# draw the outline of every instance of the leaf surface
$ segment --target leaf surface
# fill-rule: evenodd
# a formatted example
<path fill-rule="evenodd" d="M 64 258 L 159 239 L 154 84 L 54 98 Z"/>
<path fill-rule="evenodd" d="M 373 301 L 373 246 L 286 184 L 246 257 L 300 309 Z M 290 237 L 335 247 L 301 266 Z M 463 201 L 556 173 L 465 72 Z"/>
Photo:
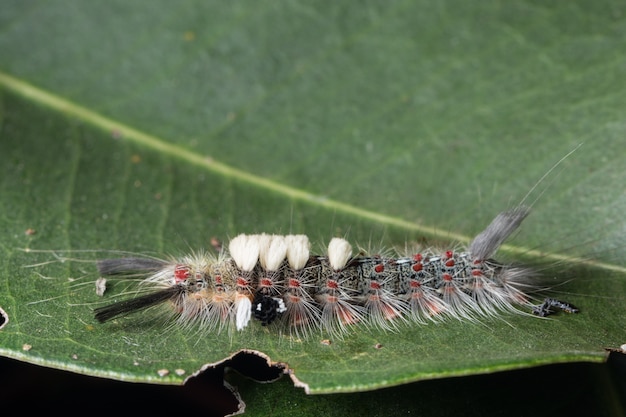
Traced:
<path fill-rule="evenodd" d="M 546 4 L 527 1 L 515 4 L 447 2 L 371 2 L 356 6 L 331 2 L 180 2 L 108 2 L 102 5 L 71 1 L 12 3 L 0 15 L 0 167 L 0 223 L 4 232 L 0 238 L 0 307 L 9 318 L 0 332 L 0 354 L 21 360 L 92 375 L 135 381 L 178 383 L 207 364 L 218 363 L 243 349 L 261 352 L 273 361 L 287 364 L 295 380 L 314 393 L 361 391 L 425 379 L 498 371 L 549 363 L 605 360 L 605 349 L 621 346 L 626 336 L 624 255 L 626 155 L 624 114 L 626 90 L 624 5 L 618 2 Z M 391 247 L 420 242 L 467 242 L 501 211 L 521 201 L 529 193 L 535 211 L 500 256 L 506 261 L 522 260 L 548 269 L 548 275 L 575 279 L 556 289 L 583 311 L 578 315 L 542 320 L 516 315 L 480 324 L 456 323 L 403 328 L 395 333 L 363 329 L 325 346 L 318 337 L 298 342 L 259 325 L 236 334 L 203 334 L 185 329 L 138 324 L 130 318 L 106 326 L 95 323 L 91 309 L 101 301 L 94 291 L 96 249 L 175 256 L 242 233 L 306 233 L 321 251 L 331 236 L 347 236 L 356 246 Z M 551 167 L 581 142 L 583 146 L 540 182 Z M 63 256 L 89 262 L 63 262 Z"/>

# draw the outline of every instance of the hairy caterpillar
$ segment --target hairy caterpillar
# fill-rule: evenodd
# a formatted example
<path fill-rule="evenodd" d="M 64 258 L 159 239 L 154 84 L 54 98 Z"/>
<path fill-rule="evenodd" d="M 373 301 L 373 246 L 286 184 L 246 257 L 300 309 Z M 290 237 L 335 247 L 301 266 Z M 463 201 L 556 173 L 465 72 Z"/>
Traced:
<path fill-rule="evenodd" d="M 426 250 L 406 256 L 358 254 L 354 257 L 352 245 L 344 239 L 332 238 L 325 254 L 311 254 L 309 239 L 304 235 L 240 235 L 231 240 L 227 250 L 221 250 L 217 255 L 201 252 L 170 261 L 132 257 L 97 261 L 100 275 L 143 274 L 144 295 L 95 309 L 95 317 L 101 323 L 164 303 L 171 303 L 173 313 L 184 323 L 194 322 L 206 329 L 219 331 L 225 328 L 245 329 L 253 318 L 263 325 L 277 326 L 281 330 L 303 336 L 319 331 L 338 336 L 345 334 L 352 324 L 363 323 L 386 330 L 395 328 L 402 322 L 421 324 L 444 319 L 476 320 L 509 312 L 546 316 L 558 310 L 576 314 L 579 309 L 566 302 L 546 297 L 538 305 L 531 294 L 537 290 L 536 275 L 531 269 L 502 264 L 492 258 L 500 246 L 519 226 L 529 213 L 528 207 L 522 205 L 499 214 L 465 249 Z"/>

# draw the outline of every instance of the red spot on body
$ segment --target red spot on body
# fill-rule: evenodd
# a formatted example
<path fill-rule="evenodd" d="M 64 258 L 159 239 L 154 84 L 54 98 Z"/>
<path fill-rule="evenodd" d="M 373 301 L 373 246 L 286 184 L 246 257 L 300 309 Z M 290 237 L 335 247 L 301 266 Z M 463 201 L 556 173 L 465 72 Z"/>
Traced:
<path fill-rule="evenodd" d="M 477 269 L 473 269 L 471 272 L 472 275 L 475 276 L 482 276 L 483 274 L 482 270 Z"/>
<path fill-rule="evenodd" d="M 417 262 L 421 262 L 422 260 L 422 255 L 419 253 L 418 253 L 413 256 L 413 260 Z"/>
<path fill-rule="evenodd" d="M 443 274 L 442 275 L 442 279 L 447 282 L 451 282 L 453 278 L 452 277 L 450 274 L 445 273 Z"/>
<path fill-rule="evenodd" d="M 448 267 L 452 267 L 456 264 L 455 263 L 454 259 L 449 259 L 449 260 L 445 262 L 445 266 Z"/>
<path fill-rule="evenodd" d="M 432 315 L 436 315 L 441 313 L 445 310 L 440 305 L 433 303 L 427 303 L 427 307 L 428 309 Z"/>
<path fill-rule="evenodd" d="M 453 285 L 445 285 L 443 288 L 445 294 L 454 294 L 457 292 L 457 288 Z"/>
<path fill-rule="evenodd" d="M 413 265 L 412 268 L 415 272 L 418 272 L 422 270 L 423 266 L 421 262 Z"/>
<path fill-rule="evenodd" d="M 410 283 L 410 287 L 413 288 L 419 288 L 421 287 L 421 283 L 420 282 L 415 280 L 411 280 Z"/>
<path fill-rule="evenodd" d="M 271 287 L 273 284 L 272 280 L 267 278 L 264 278 L 260 280 L 260 285 L 264 287 Z"/>
<path fill-rule="evenodd" d="M 221 285 L 223 283 L 222 278 L 220 275 L 216 275 L 214 279 L 215 279 L 215 283 Z"/>
<path fill-rule="evenodd" d="M 382 273 L 384 270 L 384 265 L 382 264 L 377 264 L 374 269 L 376 273 Z"/>
<path fill-rule="evenodd" d="M 449 251 L 451 250 L 445 252 L 445 257 L 449 259 L 453 257 L 453 251 Z"/>
<path fill-rule="evenodd" d="M 384 304 L 383 308 L 383 312 L 386 320 L 392 320 L 395 318 L 400 316 L 400 314 L 392 307 L 386 304 Z"/>
<path fill-rule="evenodd" d="M 380 290 L 381 288 L 380 284 L 376 281 L 372 281 L 371 283 L 370 281 L 370 288 L 376 290 Z"/>
<path fill-rule="evenodd" d="M 240 287 L 246 287 L 249 285 L 248 280 L 242 277 L 237 277 L 236 283 L 237 283 L 236 285 Z"/>
<path fill-rule="evenodd" d="M 178 283 L 186 280 L 190 276 L 190 272 L 189 268 L 185 265 L 176 265 L 174 271 L 175 282 Z"/>
<path fill-rule="evenodd" d="M 292 318 L 291 323 L 296 326 L 300 326 L 308 324 L 311 320 L 305 313 L 297 312 L 293 312 L 295 313 L 291 316 Z"/>
<path fill-rule="evenodd" d="M 288 286 L 291 288 L 299 288 L 301 285 L 300 281 L 294 278 L 290 278 L 288 282 Z"/>
<path fill-rule="evenodd" d="M 346 324 L 354 324 L 358 322 L 359 321 L 358 316 L 357 316 L 351 311 L 347 309 L 341 308 L 338 313 L 340 313 L 338 315 L 341 321 Z"/>
<path fill-rule="evenodd" d="M 338 289 L 339 287 L 337 281 L 333 280 L 328 280 L 326 285 L 327 285 L 328 288 L 333 289 Z"/>

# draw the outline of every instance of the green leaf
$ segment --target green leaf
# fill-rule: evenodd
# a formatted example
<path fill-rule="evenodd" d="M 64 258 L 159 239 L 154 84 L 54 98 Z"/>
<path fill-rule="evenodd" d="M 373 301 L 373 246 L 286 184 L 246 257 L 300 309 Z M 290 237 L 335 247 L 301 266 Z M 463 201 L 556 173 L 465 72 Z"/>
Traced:
<path fill-rule="evenodd" d="M 500 371 L 558 362 L 605 361 L 605 348 L 617 348 L 626 341 L 624 233 L 626 162 L 626 90 L 624 5 L 620 2 L 515 3 L 419 2 L 227 2 L 57 2 L 6 4 L 0 17 L 0 169 L 0 257 L 0 307 L 9 318 L 0 332 L 0 354 L 36 364 L 127 381 L 179 383 L 205 365 L 219 363 L 242 349 L 260 352 L 290 368 L 293 379 L 313 393 L 362 391 L 426 379 Z M 544 320 L 512 315 L 482 324 L 451 323 L 403 328 L 395 334 L 363 329 L 325 346 L 318 338 L 297 342 L 261 326 L 228 336 L 138 324 L 132 317 L 103 326 L 93 321 L 92 307 L 117 299 L 118 285 L 101 300 L 94 292 L 96 250 L 118 250 L 171 256 L 210 246 L 211 237 L 224 241 L 241 232 L 307 233 L 320 252 L 331 236 L 346 236 L 355 244 L 390 247 L 419 242 L 467 242 L 501 211 L 521 201 L 529 193 L 534 212 L 498 257 L 506 261 L 521 260 L 548 269 L 547 275 L 572 280 L 556 289 L 581 309 L 581 314 Z M 541 180 L 553 165 L 582 142 L 582 147 Z"/>

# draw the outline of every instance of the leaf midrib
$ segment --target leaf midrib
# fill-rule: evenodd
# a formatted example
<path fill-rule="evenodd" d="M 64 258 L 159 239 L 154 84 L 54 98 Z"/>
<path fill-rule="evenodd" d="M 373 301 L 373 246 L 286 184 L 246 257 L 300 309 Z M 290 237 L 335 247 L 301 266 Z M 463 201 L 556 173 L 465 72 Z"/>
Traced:
<path fill-rule="evenodd" d="M 447 232 L 442 236 L 441 230 L 399 218 L 368 210 L 276 182 L 233 167 L 217 161 L 209 156 L 199 154 L 168 142 L 158 137 L 138 130 L 85 108 L 48 91 L 41 89 L 10 75 L 0 71 L 0 86 L 35 103 L 55 111 L 72 117 L 100 130 L 115 133 L 119 140 L 135 143 L 163 154 L 172 156 L 211 172 L 265 189 L 288 198 L 386 225 L 417 232 L 436 238 L 443 238 L 459 242 L 469 242 L 472 238 L 462 234 Z M 521 246 L 505 244 L 500 249 L 506 252 L 556 261 L 565 261 L 588 265 L 605 270 L 626 273 L 626 268 L 615 264 L 590 260 L 557 253 L 547 253 Z"/>

